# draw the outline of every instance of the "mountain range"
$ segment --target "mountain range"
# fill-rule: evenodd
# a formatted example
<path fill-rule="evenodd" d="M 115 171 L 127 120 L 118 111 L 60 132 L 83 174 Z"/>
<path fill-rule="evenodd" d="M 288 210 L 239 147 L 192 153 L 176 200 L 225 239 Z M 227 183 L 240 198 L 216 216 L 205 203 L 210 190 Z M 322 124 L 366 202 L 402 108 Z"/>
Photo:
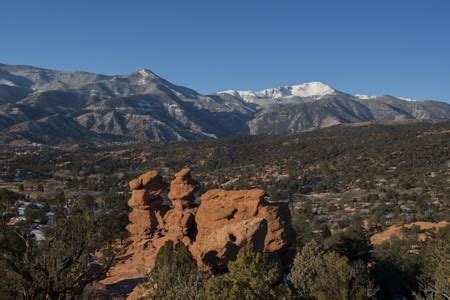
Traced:
<path fill-rule="evenodd" d="M 352 95 L 335 89 L 321 82 L 313 82 L 258 91 L 243 91 L 229 90 L 208 95 L 203 95 L 191 89 L 173 84 L 145 68 L 127 75 L 112 76 L 85 72 L 65 72 L 28 66 L 0 64 L 0 144 L 23 144 L 36 143 L 52 145 L 67 143 L 120 143 L 192 140 L 244 134 L 274 134 L 295 133 L 342 124 L 375 121 L 437 119 L 450 119 L 450 104 L 431 100 L 421 101 L 411 101 L 387 95 L 379 96 Z"/>

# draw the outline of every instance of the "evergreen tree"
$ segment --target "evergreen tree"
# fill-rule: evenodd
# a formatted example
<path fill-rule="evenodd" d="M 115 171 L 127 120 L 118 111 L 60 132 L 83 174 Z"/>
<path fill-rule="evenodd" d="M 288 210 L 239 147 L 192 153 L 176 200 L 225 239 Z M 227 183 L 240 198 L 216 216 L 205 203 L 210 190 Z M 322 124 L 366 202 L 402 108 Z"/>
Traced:
<path fill-rule="evenodd" d="M 294 287 L 299 296 L 303 298 L 312 298 L 321 300 L 332 299 L 342 300 L 355 299 L 369 299 L 374 297 L 377 290 L 374 284 L 370 278 L 366 267 L 362 262 L 350 263 L 348 259 L 333 251 L 325 251 L 322 246 L 313 240 L 305 245 L 297 254 L 294 260 L 292 268 L 288 278 Z"/>
<path fill-rule="evenodd" d="M 173 241 L 169 240 L 161 247 L 157 254 L 155 261 L 155 265 L 148 275 L 148 282 L 139 287 L 139 291 L 142 297 L 154 299 L 199 299 L 203 293 L 203 286 L 206 279 L 206 274 L 198 270 L 196 262 L 187 248 L 183 243 L 178 243 L 174 245 Z"/>
<path fill-rule="evenodd" d="M 228 266 L 229 272 L 223 275 L 213 277 L 209 279 L 206 285 L 206 299 L 282 299 L 289 296 L 289 291 L 280 284 L 281 274 L 278 263 L 271 259 L 267 254 L 248 252 L 244 252 L 239 254 L 236 260 L 229 263 Z"/>
<path fill-rule="evenodd" d="M 361 222 L 357 222 L 352 224 L 345 229 L 345 231 L 342 231 L 330 237 L 326 242 L 329 247 L 336 252 L 347 257 L 352 261 L 361 260 L 367 263 L 372 255 L 372 247 L 368 237 L 359 224 Z"/>
<path fill-rule="evenodd" d="M 422 274 L 418 277 L 419 285 L 419 293 L 415 294 L 416 298 L 433 299 L 433 300 L 442 299 L 450 299 L 450 226 L 441 229 L 439 233 L 439 239 L 436 240 L 427 245 L 423 251 L 421 258 L 422 264 Z"/>
<path fill-rule="evenodd" d="M 94 214 L 77 205 L 66 205 L 66 209 L 58 211 L 51 225 L 43 229 L 43 238 L 39 240 L 28 222 L 23 222 L 16 226 L 8 226 L 4 221 L 0 231 L 0 266 L 4 267 L 2 275 L 6 282 L 10 283 L 7 290 L 1 291 L 9 295 L 27 299 L 56 299 L 70 295 L 81 295 L 86 285 L 103 278 L 110 267 L 115 255 L 112 246 L 113 240 L 101 234 L 108 225 L 101 220 Z"/>

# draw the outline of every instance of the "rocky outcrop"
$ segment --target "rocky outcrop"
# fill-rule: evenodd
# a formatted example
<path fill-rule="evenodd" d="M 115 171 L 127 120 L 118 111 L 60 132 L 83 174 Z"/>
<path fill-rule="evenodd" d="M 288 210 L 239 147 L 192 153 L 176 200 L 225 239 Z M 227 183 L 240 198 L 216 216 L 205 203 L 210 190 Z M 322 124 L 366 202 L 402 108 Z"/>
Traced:
<path fill-rule="evenodd" d="M 170 207 L 164 203 L 163 194 L 167 189 L 167 185 L 163 182 L 162 178 L 157 171 L 150 171 L 130 181 L 131 197 L 128 204 L 132 210 L 129 215 L 130 224 L 128 224 L 126 228 L 130 234 L 128 244 L 123 254 L 117 260 L 115 264 L 109 273 L 107 278 L 100 283 L 112 287 L 113 290 L 126 291 L 128 286 L 133 286 L 140 282 L 138 279 L 142 277 L 142 273 L 153 266 L 155 256 L 158 249 L 151 240 L 158 236 L 162 236 L 161 230 L 164 226 L 164 222 L 163 217 Z"/>
<path fill-rule="evenodd" d="M 137 239 L 145 238 L 163 225 L 162 217 L 169 208 L 163 204 L 162 194 L 166 188 L 166 187 L 157 171 L 150 171 L 131 181 L 129 184 L 132 194 L 131 198 L 127 204 L 133 209 L 129 215 L 130 224 L 126 227 L 133 238 Z"/>
<path fill-rule="evenodd" d="M 276 253 L 284 253 L 292 238 L 289 209 L 286 203 L 269 203 L 265 201 L 265 192 L 259 189 L 232 191 L 217 189 L 211 190 L 202 195 L 200 205 L 196 199 L 199 183 L 191 177 L 190 169 L 183 169 L 176 174 L 166 195 L 167 186 L 157 171 L 150 171 L 129 182 L 131 197 L 127 204 L 133 209 L 129 215 L 130 224 L 126 227 L 130 234 L 129 243 L 125 252 L 117 261 L 107 277 L 102 283 L 111 286 L 123 285 L 134 286 L 130 283 L 140 277 L 154 265 L 154 260 L 159 249 L 167 240 L 184 243 L 196 259 L 200 267 L 216 270 L 225 268 L 229 260 L 233 260 L 240 251 L 247 250 Z"/>
<path fill-rule="evenodd" d="M 428 239 L 428 234 L 441 228 L 448 226 L 450 222 L 442 221 L 437 223 L 425 222 L 413 222 L 408 224 L 400 225 L 392 225 L 385 230 L 377 233 L 371 236 L 370 239 L 371 244 L 375 246 L 382 244 L 384 242 L 389 240 L 394 237 L 401 239 L 403 238 L 405 230 L 415 227 L 418 229 L 417 236 L 417 240 L 422 243 Z"/>

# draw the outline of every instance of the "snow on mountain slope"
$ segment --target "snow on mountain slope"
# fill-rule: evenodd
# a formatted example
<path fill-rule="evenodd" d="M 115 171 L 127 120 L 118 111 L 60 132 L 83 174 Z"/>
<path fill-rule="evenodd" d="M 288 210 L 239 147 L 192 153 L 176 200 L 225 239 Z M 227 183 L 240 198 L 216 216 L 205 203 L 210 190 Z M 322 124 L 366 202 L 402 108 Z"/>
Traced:
<path fill-rule="evenodd" d="M 398 97 L 399 99 L 407 101 L 416 101 L 418 100 L 410 98 L 404 97 Z"/>
<path fill-rule="evenodd" d="M 353 96 L 360 99 L 364 100 L 375 99 L 385 97 L 383 96 L 377 96 L 361 94 L 354 94 Z M 418 100 L 410 98 L 402 97 L 397 97 L 395 98 L 407 101 L 418 101 Z"/>
<path fill-rule="evenodd" d="M 362 94 L 354 94 L 354 96 L 360 99 L 366 100 L 369 99 L 374 99 L 378 96 L 374 96 Z"/>

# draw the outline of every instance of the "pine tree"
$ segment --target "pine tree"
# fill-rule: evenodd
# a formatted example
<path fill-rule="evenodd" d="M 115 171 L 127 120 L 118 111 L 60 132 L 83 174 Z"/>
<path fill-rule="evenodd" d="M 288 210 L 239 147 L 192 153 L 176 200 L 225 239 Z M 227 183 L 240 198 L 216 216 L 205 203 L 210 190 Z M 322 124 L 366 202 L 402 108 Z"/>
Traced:
<path fill-rule="evenodd" d="M 299 296 L 303 298 L 312 298 L 321 300 L 332 299 L 340 300 L 357 299 L 369 299 L 374 297 L 377 289 L 371 279 L 370 280 L 366 266 L 360 261 L 355 263 L 350 263 L 347 257 L 341 255 L 333 251 L 325 251 L 321 245 L 312 240 L 303 247 L 296 255 L 288 278 L 296 290 Z"/>
<path fill-rule="evenodd" d="M 236 260 L 228 264 L 229 272 L 223 275 L 213 277 L 209 279 L 206 285 L 206 299 L 282 299 L 290 294 L 288 289 L 280 285 L 281 277 L 280 269 L 277 262 L 271 259 L 267 254 L 248 252 L 244 252 L 239 254 Z"/>

